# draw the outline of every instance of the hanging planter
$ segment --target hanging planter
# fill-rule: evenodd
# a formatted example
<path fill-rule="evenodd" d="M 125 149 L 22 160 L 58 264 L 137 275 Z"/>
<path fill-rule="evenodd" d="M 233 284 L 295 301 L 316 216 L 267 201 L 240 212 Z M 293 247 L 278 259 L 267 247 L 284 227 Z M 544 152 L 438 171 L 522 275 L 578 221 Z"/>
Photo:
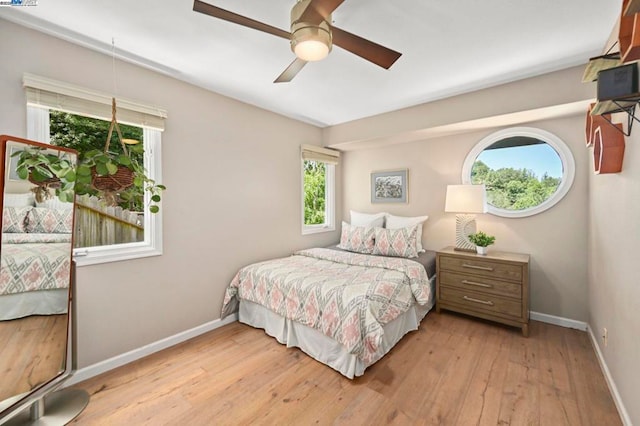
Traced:
<path fill-rule="evenodd" d="M 78 181 L 81 185 L 79 195 L 92 192 L 104 201 L 108 205 L 115 206 L 124 201 L 128 201 L 137 194 L 141 196 L 145 191 L 150 193 L 151 204 L 149 208 L 151 213 L 156 213 L 160 210 L 157 203 L 161 201 L 160 193 L 165 187 L 148 178 L 143 165 L 131 153 L 142 155 L 144 149 L 139 145 L 135 145 L 138 141 L 123 138 L 119 125 L 116 119 L 116 100 L 112 97 L 112 117 L 104 149 L 85 152 L 78 168 Z M 109 150 L 111 138 L 115 129 L 116 133 L 122 148 L 122 153 L 116 153 Z M 132 144 L 128 150 L 127 144 Z"/>
<path fill-rule="evenodd" d="M 92 168 L 92 184 L 95 189 L 99 191 L 119 191 L 124 190 L 133 185 L 134 175 L 132 170 L 124 166 L 118 166 L 116 173 L 102 176 L 98 174 L 95 168 Z"/>

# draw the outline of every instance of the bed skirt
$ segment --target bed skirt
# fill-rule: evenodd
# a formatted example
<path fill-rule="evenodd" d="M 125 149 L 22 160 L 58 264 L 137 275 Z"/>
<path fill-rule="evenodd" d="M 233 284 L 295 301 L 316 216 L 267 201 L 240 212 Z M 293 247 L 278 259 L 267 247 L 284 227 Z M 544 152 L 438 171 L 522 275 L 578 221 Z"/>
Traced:
<path fill-rule="evenodd" d="M 0 296 L 0 321 L 16 319 L 32 315 L 45 315 L 62 314 L 67 313 L 69 300 L 69 288 L 63 288 L 61 289 L 45 290 L 3 295 Z"/>
<path fill-rule="evenodd" d="M 331 367 L 350 379 L 363 375 L 366 368 L 376 362 L 392 349 L 395 344 L 408 332 L 417 330 L 422 319 L 434 305 L 435 298 L 432 290 L 432 297 L 426 305 L 422 306 L 416 304 L 406 312 L 383 327 L 384 333 L 381 346 L 373 361 L 367 364 L 346 350 L 340 343 L 310 327 L 282 317 L 262 306 L 246 300 L 241 300 L 239 304 L 239 321 L 256 328 L 264 329 L 267 334 L 288 347 L 297 347 L 316 360 Z"/>

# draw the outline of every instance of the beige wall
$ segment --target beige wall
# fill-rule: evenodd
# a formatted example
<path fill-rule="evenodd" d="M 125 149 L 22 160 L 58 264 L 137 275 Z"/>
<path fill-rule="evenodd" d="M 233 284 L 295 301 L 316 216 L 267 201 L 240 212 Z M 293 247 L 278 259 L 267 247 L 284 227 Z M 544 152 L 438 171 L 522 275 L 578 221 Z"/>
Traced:
<path fill-rule="evenodd" d="M 576 163 L 576 176 L 573 186 L 567 195 L 559 204 L 543 213 L 527 218 L 511 219 L 485 214 L 477 216 L 478 228 L 496 236 L 496 243 L 492 249 L 529 253 L 531 257 L 531 310 L 538 312 L 583 321 L 587 320 L 586 256 L 587 198 L 587 157 L 583 141 L 583 117 L 571 117 L 527 124 L 554 133 L 567 143 L 573 153 Z M 423 243 L 429 249 L 436 250 L 455 243 L 455 214 L 444 212 L 446 184 L 461 184 L 461 170 L 464 159 L 473 146 L 492 131 L 483 131 L 381 148 L 348 152 L 344 155 L 343 172 L 343 217 L 348 220 L 350 209 L 366 212 L 387 211 L 397 215 L 430 215 L 424 230 Z M 370 172 L 385 169 L 408 168 L 410 172 L 409 183 L 409 204 L 370 204 Z"/>
<path fill-rule="evenodd" d="M 299 144 L 320 144 L 320 129 L 208 92 L 196 87 L 129 64 L 117 62 L 118 94 L 166 108 L 169 115 L 163 135 L 163 182 L 168 188 L 163 198 L 164 226 L 164 255 L 145 259 L 82 267 L 78 272 L 79 367 L 86 366 L 219 318 L 225 288 L 239 267 L 251 262 L 287 254 L 296 249 L 333 243 L 339 238 L 337 232 L 306 236 L 301 235 Z M 106 92 L 113 92 L 111 58 L 75 45 L 0 20 L 0 133 L 24 137 L 26 133 L 25 95 L 21 83 L 23 73 L 27 72 Z M 341 212 L 338 193 L 338 221 Z"/>
<path fill-rule="evenodd" d="M 589 323 L 598 339 L 600 348 L 633 424 L 640 424 L 640 370 L 638 366 L 640 359 L 640 284 L 637 272 L 634 268 L 638 265 L 640 242 L 640 126 L 636 122 L 631 137 L 626 138 L 626 146 L 622 172 L 617 174 L 599 175 L 589 172 L 589 260 L 588 264 L 589 300 Z M 601 338 L 604 328 L 608 328 L 608 344 L 605 348 Z M 591 171 L 594 160 L 590 159 Z"/>

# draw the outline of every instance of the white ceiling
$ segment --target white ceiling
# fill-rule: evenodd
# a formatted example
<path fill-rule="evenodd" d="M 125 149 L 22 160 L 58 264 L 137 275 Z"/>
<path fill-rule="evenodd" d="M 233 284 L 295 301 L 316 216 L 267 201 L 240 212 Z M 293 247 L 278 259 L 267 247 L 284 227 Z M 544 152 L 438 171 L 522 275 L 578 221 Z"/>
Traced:
<path fill-rule="evenodd" d="M 286 40 L 193 12 L 193 0 L 121 0 L 99 1 L 73 0 L 39 0 L 36 7 L 0 7 L 0 17 L 110 54 L 112 37 L 115 41 L 118 56 L 236 99 L 320 126 L 332 125 L 552 71 L 584 63 L 592 56 L 600 54 L 617 18 L 621 2 L 608 0 L 347 0 L 333 13 L 333 25 L 403 53 L 402 57 L 387 71 L 337 47 L 323 61 L 308 64 L 291 83 L 273 84 L 274 80 L 294 58 Z M 289 31 L 289 14 L 295 0 L 207 0 L 212 4 Z"/>

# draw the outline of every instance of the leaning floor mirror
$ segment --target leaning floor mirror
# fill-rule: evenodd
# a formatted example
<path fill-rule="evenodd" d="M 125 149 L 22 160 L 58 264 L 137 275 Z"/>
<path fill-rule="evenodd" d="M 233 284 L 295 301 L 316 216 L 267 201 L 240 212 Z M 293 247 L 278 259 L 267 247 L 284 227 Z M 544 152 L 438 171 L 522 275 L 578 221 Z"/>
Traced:
<path fill-rule="evenodd" d="M 0 424 L 66 424 L 84 409 L 89 399 L 85 391 L 66 389 L 56 391 L 72 372 L 72 324 L 73 264 L 72 259 L 75 201 L 74 189 L 77 154 L 74 150 L 39 143 L 11 136 L 0 136 L 1 153 L 4 161 L 0 162 L 0 186 L 3 192 L 0 202 L 2 210 L 2 239 L 0 243 L 0 343 Z"/>

